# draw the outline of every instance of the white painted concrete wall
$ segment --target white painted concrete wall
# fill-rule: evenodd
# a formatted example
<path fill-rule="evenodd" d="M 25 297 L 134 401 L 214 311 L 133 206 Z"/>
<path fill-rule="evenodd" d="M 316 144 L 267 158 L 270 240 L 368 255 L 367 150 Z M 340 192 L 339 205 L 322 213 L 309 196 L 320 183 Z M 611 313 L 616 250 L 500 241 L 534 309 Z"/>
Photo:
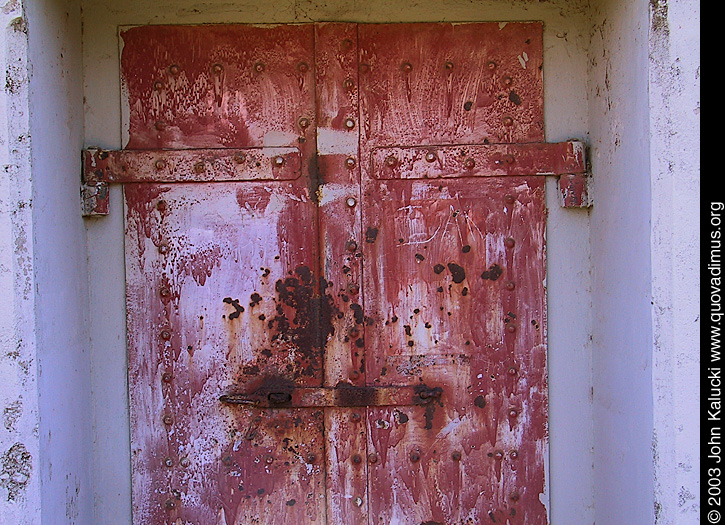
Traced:
<path fill-rule="evenodd" d="M 698 486 L 697 352 L 697 212 L 699 169 L 699 55 L 698 4 L 693 0 L 587 0 L 509 1 L 422 0 L 408 5 L 392 0 L 371 0 L 367 2 L 289 0 L 225 2 L 84 0 L 10 0 L 1 8 L 0 64 L 11 73 L 0 101 L 0 305 L 5 315 L 0 315 L 0 456 L 26 459 L 27 466 L 9 472 L 0 461 L 0 523 L 130 524 L 130 471 L 126 377 L 122 200 L 119 188 L 111 188 L 111 216 L 82 222 L 78 211 L 79 151 L 83 146 L 122 147 L 117 26 L 154 23 L 360 21 L 426 21 L 543 20 L 545 25 L 545 108 L 547 141 L 581 138 L 591 145 L 595 203 L 592 211 L 559 209 L 549 180 L 548 267 L 550 406 L 550 495 L 552 524 L 697 524 Z M 23 484 L 19 496 L 8 499 L 10 482 Z"/>

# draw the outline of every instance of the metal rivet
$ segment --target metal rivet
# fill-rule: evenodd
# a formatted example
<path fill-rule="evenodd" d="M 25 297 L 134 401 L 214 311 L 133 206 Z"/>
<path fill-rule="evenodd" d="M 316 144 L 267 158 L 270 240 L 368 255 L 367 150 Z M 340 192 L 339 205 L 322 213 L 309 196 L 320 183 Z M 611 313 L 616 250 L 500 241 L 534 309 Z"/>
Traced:
<path fill-rule="evenodd" d="M 355 158 L 351 157 L 349 157 L 345 160 L 345 164 L 348 169 L 352 169 L 356 166 L 356 162 Z"/>
<path fill-rule="evenodd" d="M 469 170 L 474 168 L 476 164 L 475 159 L 471 158 L 467 158 L 464 162 L 464 167 Z"/>
<path fill-rule="evenodd" d="M 378 456 L 376 453 L 372 453 L 368 455 L 368 459 L 369 463 L 374 464 L 378 462 Z"/>
<path fill-rule="evenodd" d="M 518 411 L 515 409 L 510 409 L 508 413 L 510 417 L 517 417 L 518 415 Z"/>
<path fill-rule="evenodd" d="M 174 463 L 172 458 L 170 457 L 166 457 L 163 461 L 163 465 L 167 467 L 172 467 Z"/>
<path fill-rule="evenodd" d="M 167 510 L 171 510 L 175 508 L 176 507 L 176 503 L 175 500 L 171 499 L 170 499 L 165 502 L 165 507 Z"/>
<path fill-rule="evenodd" d="M 157 210 L 163 212 L 167 210 L 167 205 L 166 201 L 162 200 L 159 200 L 156 205 Z"/>
<path fill-rule="evenodd" d="M 189 467 L 191 463 L 189 459 L 186 457 L 185 457 L 180 460 L 180 465 L 185 468 Z"/>
<path fill-rule="evenodd" d="M 451 455 L 452 460 L 455 461 L 460 461 L 460 460 L 462 456 L 460 452 L 456 451 L 451 454 Z"/>
<path fill-rule="evenodd" d="M 347 118 L 344 123 L 344 124 L 347 129 L 353 129 L 355 126 L 355 120 L 351 118 Z"/>
<path fill-rule="evenodd" d="M 309 454 L 307 458 L 307 463 L 309 463 L 311 464 L 316 462 L 317 458 L 315 454 Z"/>
<path fill-rule="evenodd" d="M 356 454 L 352 456 L 352 460 L 353 464 L 361 464 L 362 462 L 362 457 L 358 454 Z"/>
<path fill-rule="evenodd" d="M 181 71 L 180 65 L 174 64 L 169 67 L 169 71 L 173 76 L 177 76 Z"/>
<path fill-rule="evenodd" d="M 503 458 L 504 456 L 503 452 L 501 451 L 497 451 L 494 453 L 494 457 L 499 460 Z"/>
<path fill-rule="evenodd" d="M 349 78 L 348 78 L 343 81 L 343 88 L 349 91 L 353 90 L 355 86 L 355 84 L 353 80 Z"/>
<path fill-rule="evenodd" d="M 357 242 L 353 240 L 347 241 L 345 249 L 349 252 L 353 252 L 357 250 L 358 246 Z"/>
<path fill-rule="evenodd" d="M 510 457 L 513 459 L 517 459 L 518 457 L 518 451 L 515 450 L 510 452 Z"/>
<path fill-rule="evenodd" d="M 425 156 L 425 160 L 428 162 L 434 162 L 437 158 L 436 154 L 432 152 L 428 152 Z"/>
<path fill-rule="evenodd" d="M 509 76 L 505 76 L 504 78 L 503 76 L 502 82 L 504 85 L 508 87 L 512 85 L 513 83 L 513 81 L 511 77 Z"/>
<path fill-rule="evenodd" d="M 357 496 L 354 500 L 354 504 L 358 507 L 361 507 L 363 503 L 363 502 L 362 498 L 358 497 Z"/>
<path fill-rule="evenodd" d="M 451 70 L 454 68 L 454 64 L 452 61 L 449 61 L 445 62 L 445 69 L 450 70 Z"/>
<path fill-rule="evenodd" d="M 408 73 L 412 71 L 413 67 L 411 63 L 409 62 L 404 62 L 401 66 L 401 70 L 404 72 Z"/>
<path fill-rule="evenodd" d="M 510 323 L 506 325 L 506 330 L 507 332 L 512 333 L 516 332 L 516 325 L 512 323 Z"/>
<path fill-rule="evenodd" d="M 223 67 L 221 64 L 217 63 L 212 66 L 212 70 L 214 74 L 219 75 L 222 73 L 224 68 Z"/>
<path fill-rule="evenodd" d="M 304 129 L 310 126 L 310 121 L 308 118 L 304 117 L 303 117 L 298 120 L 298 124 L 300 128 Z"/>
<path fill-rule="evenodd" d="M 409 458 L 411 462 L 417 462 L 419 461 L 421 457 L 419 452 L 417 451 L 413 451 L 412 453 L 411 451 Z"/>
<path fill-rule="evenodd" d="M 509 248 L 513 248 L 515 245 L 515 240 L 512 238 L 510 237 L 505 239 L 505 246 Z"/>
<path fill-rule="evenodd" d="M 204 162 L 196 162 L 194 166 L 194 172 L 198 174 L 204 173 L 205 169 L 205 167 Z"/>
<path fill-rule="evenodd" d="M 517 375 L 518 371 L 515 367 L 510 367 L 509 369 L 508 367 L 507 373 L 512 376 Z"/>
<path fill-rule="evenodd" d="M 346 201 L 347 206 L 349 207 L 353 207 L 355 206 L 357 201 L 356 200 L 354 197 L 348 197 Z"/>
<path fill-rule="evenodd" d="M 358 413 L 352 413 L 350 417 L 353 422 L 359 422 L 361 419 L 361 415 Z"/>
<path fill-rule="evenodd" d="M 171 333 L 169 330 L 165 329 L 160 332 L 160 337 L 165 340 L 169 340 L 171 337 Z"/>
<path fill-rule="evenodd" d="M 357 370 L 353 370 L 349 373 L 349 377 L 351 380 L 355 380 L 359 379 L 360 375 L 360 372 Z"/>
<path fill-rule="evenodd" d="M 389 167 L 393 167 L 397 165 L 397 160 L 394 156 L 390 155 L 391 156 L 386 157 L 385 161 L 385 165 Z"/>
<path fill-rule="evenodd" d="M 264 63 L 260 62 L 256 62 L 254 66 L 254 70 L 259 73 L 263 72 L 265 70 L 265 66 Z"/>
<path fill-rule="evenodd" d="M 165 425 L 172 425 L 173 423 L 173 417 L 170 415 L 167 414 L 163 416 L 162 420 Z"/>
<path fill-rule="evenodd" d="M 353 338 L 357 338 L 358 337 L 360 333 L 359 329 L 355 326 L 354 326 L 350 328 L 348 332 L 348 335 Z"/>
<path fill-rule="evenodd" d="M 305 62 L 300 62 L 298 65 L 298 70 L 303 73 L 305 73 L 309 71 L 309 65 Z"/>
<path fill-rule="evenodd" d="M 516 285 L 513 281 L 507 281 L 505 284 L 505 288 L 509 291 L 511 291 L 515 289 Z"/>
<path fill-rule="evenodd" d="M 509 154 L 505 154 L 507 155 L 504 155 L 503 160 L 506 164 L 513 164 L 515 160 L 513 155 Z"/>
<path fill-rule="evenodd" d="M 161 159 L 159 159 L 155 161 L 155 168 L 158 170 L 164 169 L 166 166 L 167 165 L 165 160 Z"/>
<path fill-rule="evenodd" d="M 348 286 L 348 292 L 351 294 L 355 295 L 359 293 L 360 287 L 357 283 L 350 283 Z"/>
<path fill-rule="evenodd" d="M 268 454 L 265 458 L 265 463 L 268 464 L 268 465 L 273 463 L 274 461 L 274 460 L 273 456 L 269 455 Z"/>
<path fill-rule="evenodd" d="M 172 381 L 173 377 L 173 375 L 169 372 L 164 372 L 162 375 L 162 381 L 166 383 L 168 383 Z"/>
<path fill-rule="evenodd" d="M 514 492 L 510 494 L 509 498 L 510 500 L 515 502 L 519 500 L 520 498 L 519 494 L 516 492 Z"/>
<path fill-rule="evenodd" d="M 494 61 L 489 61 L 487 64 L 487 68 L 492 71 L 492 70 L 496 69 L 497 65 Z"/>
<path fill-rule="evenodd" d="M 513 118 L 509 116 L 502 118 L 502 121 L 505 126 L 512 126 L 514 121 L 513 122 Z"/>
<path fill-rule="evenodd" d="M 284 157 L 280 156 L 278 156 L 274 158 L 273 162 L 276 167 L 281 167 L 285 164 L 285 160 Z"/>
<path fill-rule="evenodd" d="M 233 157 L 233 161 L 238 164 L 240 164 L 244 162 L 247 156 L 243 153 L 235 153 Z"/>
<path fill-rule="evenodd" d="M 515 200 L 514 196 L 509 194 L 504 197 L 504 201 L 508 204 L 513 204 Z"/>
<path fill-rule="evenodd" d="M 164 244 L 160 244 L 158 247 L 158 249 L 159 253 L 164 254 L 168 253 L 169 250 L 168 245 Z"/>
<path fill-rule="evenodd" d="M 157 91 L 159 91 L 163 89 L 164 88 L 164 84 L 160 81 L 156 81 L 154 84 L 154 89 Z"/>

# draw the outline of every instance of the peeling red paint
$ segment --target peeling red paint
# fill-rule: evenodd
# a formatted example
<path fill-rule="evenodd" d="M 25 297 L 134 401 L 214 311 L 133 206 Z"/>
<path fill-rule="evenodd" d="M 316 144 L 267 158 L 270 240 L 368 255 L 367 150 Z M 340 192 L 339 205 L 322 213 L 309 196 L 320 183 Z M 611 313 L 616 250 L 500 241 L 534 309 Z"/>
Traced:
<path fill-rule="evenodd" d="M 579 143 L 543 144 L 542 28 L 540 23 L 371 25 L 328 23 L 292 26 L 149 26 L 123 30 L 122 76 L 129 113 L 127 151 L 86 153 L 84 168 L 88 182 L 125 183 L 129 377 L 132 429 L 134 520 L 139 523 L 433 523 L 546 523 L 544 462 L 547 442 L 544 174 L 585 174 L 583 149 Z"/>

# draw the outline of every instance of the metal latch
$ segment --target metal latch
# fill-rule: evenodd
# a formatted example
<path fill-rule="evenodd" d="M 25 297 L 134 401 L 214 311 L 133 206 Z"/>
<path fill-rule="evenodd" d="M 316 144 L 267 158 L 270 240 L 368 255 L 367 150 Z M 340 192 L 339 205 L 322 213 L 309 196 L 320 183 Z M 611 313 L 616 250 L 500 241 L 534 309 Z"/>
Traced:
<path fill-rule="evenodd" d="M 260 388 L 250 393 L 231 393 L 220 396 L 220 401 L 225 404 L 242 405 L 263 408 L 301 408 L 326 407 L 404 406 L 426 405 L 442 398 L 443 390 L 439 387 L 429 387 L 425 385 L 407 386 L 372 387 L 356 387 L 348 385 L 341 385 L 333 388 L 325 387 L 294 387 L 283 389 Z"/>

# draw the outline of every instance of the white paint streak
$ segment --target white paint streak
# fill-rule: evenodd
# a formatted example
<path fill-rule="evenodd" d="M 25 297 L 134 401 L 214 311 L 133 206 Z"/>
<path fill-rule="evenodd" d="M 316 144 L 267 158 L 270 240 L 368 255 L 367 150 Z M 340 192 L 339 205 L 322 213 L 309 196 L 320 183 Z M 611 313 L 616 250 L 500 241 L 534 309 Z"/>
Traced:
<path fill-rule="evenodd" d="M 353 133 L 346 131 L 327 128 L 318 128 L 317 133 L 317 144 L 318 154 L 323 155 L 356 155 L 358 148 L 358 137 L 357 133 Z"/>

